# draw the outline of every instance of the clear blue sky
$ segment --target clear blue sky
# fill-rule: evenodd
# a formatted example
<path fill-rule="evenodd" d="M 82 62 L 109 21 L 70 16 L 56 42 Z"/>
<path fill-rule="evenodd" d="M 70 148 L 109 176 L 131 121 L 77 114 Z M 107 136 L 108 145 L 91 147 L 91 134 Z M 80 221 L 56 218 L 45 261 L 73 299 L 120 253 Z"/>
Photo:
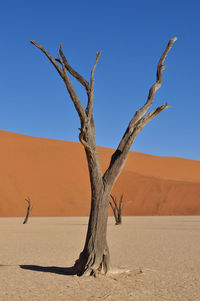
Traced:
<path fill-rule="evenodd" d="M 41 44 L 51 53 L 53 57 L 57 57 L 59 43 L 63 42 L 63 50 L 71 65 L 79 72 L 88 79 L 95 59 L 96 51 L 103 51 L 95 75 L 95 93 L 94 108 L 96 127 L 96 141 L 98 145 L 116 148 L 133 114 L 146 100 L 149 88 L 155 81 L 157 63 L 169 39 L 177 36 L 178 40 L 174 45 L 166 60 L 167 68 L 164 72 L 162 86 L 156 95 L 154 102 L 154 107 L 168 101 L 171 108 L 163 112 L 156 118 L 148 124 L 135 140 L 132 150 L 156 155 L 181 157 L 200 160 L 200 121 L 199 117 L 200 103 L 200 4 L 198 0 L 182 1 L 128 0 L 120 1 L 116 0 L 88 1 L 47 0 L 23 1 L 1 1 L 0 18 L 1 53 L 0 58 L 0 129 L 33 136 L 74 141 L 78 141 L 79 127 L 79 120 L 65 87 L 55 70 L 41 52 L 28 42 L 34 40 Z M 85 104 L 86 99 L 84 91 L 79 84 L 73 81 L 80 97 Z"/>

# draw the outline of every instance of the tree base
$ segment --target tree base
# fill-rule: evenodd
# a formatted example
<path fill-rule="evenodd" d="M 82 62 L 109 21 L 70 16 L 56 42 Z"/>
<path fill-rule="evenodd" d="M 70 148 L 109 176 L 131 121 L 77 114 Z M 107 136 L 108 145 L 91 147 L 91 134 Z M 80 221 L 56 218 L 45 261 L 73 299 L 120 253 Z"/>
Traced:
<path fill-rule="evenodd" d="M 75 273 L 79 276 L 92 276 L 96 277 L 99 274 L 104 274 L 104 275 L 108 273 L 110 269 L 110 259 L 109 250 L 106 248 L 103 253 L 104 254 L 100 254 L 98 250 L 95 253 L 94 249 L 93 251 L 89 253 L 84 250 L 80 255 L 78 261 L 77 259 L 75 263 L 74 266 Z"/>

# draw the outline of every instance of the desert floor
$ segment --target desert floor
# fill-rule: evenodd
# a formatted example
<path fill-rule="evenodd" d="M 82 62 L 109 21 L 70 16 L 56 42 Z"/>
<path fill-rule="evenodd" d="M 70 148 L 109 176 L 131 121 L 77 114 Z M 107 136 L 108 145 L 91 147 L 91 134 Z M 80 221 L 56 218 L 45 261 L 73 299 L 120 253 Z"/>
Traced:
<path fill-rule="evenodd" d="M 87 217 L 39 218 L 30 218 L 28 224 L 22 225 L 23 218 L 0 218 L 0 301 L 7 301 L 21 300 L 25 301 L 48 300 L 56 301 L 103 300 L 116 301 L 121 300 L 160 301 L 183 301 L 187 300 L 200 301 L 200 217 L 174 217 L 124 217 L 122 226 L 115 226 L 113 217 L 109 218 L 108 231 L 108 239 L 113 267 L 113 273 L 106 276 L 90 277 L 82 277 L 67 275 L 65 268 L 73 265 L 83 247 L 87 226 Z M 119 273 L 118 268 L 129 269 L 130 273 Z"/>

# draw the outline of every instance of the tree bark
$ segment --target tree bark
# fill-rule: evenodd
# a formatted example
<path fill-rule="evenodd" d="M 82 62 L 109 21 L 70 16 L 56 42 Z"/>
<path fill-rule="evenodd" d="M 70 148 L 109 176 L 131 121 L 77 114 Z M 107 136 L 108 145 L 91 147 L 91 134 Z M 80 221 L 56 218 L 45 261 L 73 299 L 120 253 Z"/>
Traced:
<path fill-rule="evenodd" d="M 128 126 L 121 140 L 117 149 L 112 155 L 109 166 L 103 176 L 102 174 L 99 159 L 96 148 L 95 137 L 95 130 L 93 114 L 94 78 L 94 74 L 101 52 L 97 52 L 95 62 L 91 72 L 90 83 L 86 80 L 77 72 L 70 65 L 63 53 L 61 43 L 57 60 L 53 59 L 49 53 L 40 45 L 33 41 L 29 41 L 43 52 L 54 66 L 64 82 L 76 110 L 79 116 L 81 125 L 79 139 L 84 147 L 87 159 L 90 178 L 91 190 L 91 207 L 87 233 L 84 248 L 74 266 L 75 272 L 79 275 L 96 275 L 97 271 L 108 273 L 110 266 L 110 258 L 106 235 L 107 233 L 107 225 L 109 197 L 113 186 L 119 175 L 126 161 L 130 149 L 136 137 L 146 124 L 168 107 L 168 102 L 160 106 L 148 113 L 147 112 L 152 105 L 154 96 L 156 92 L 160 87 L 162 82 L 162 74 L 165 67 L 163 65 L 168 52 L 177 38 L 174 38 L 170 40 L 161 57 L 157 67 L 157 76 L 156 81 L 150 89 L 146 103 L 135 113 Z M 88 98 L 86 109 L 84 109 L 73 87 L 67 72 L 81 83 L 86 91 Z"/>
<path fill-rule="evenodd" d="M 109 272 L 110 266 L 110 258 L 106 235 L 107 233 L 108 205 L 108 198 L 112 187 L 106 186 L 104 185 L 100 163 L 96 147 L 94 136 L 95 131 L 93 121 L 90 122 L 93 124 L 88 124 L 88 130 L 85 131 L 84 138 L 84 143 L 79 135 L 79 137 L 84 146 L 87 159 L 90 178 L 91 192 L 91 207 L 89 220 L 88 227 L 85 244 L 83 250 L 80 254 L 79 259 L 75 263 L 74 267 L 78 275 L 92 275 L 96 276 L 97 271 L 105 273 Z"/>
<path fill-rule="evenodd" d="M 108 197 L 104 190 L 101 190 L 98 199 L 92 198 L 91 209 L 86 238 L 85 244 L 84 248 L 75 264 L 75 268 L 78 275 L 92 275 L 96 276 L 97 271 L 105 273 L 109 272 L 110 266 L 110 257 L 109 250 L 107 242 L 107 230 L 108 208 Z"/>

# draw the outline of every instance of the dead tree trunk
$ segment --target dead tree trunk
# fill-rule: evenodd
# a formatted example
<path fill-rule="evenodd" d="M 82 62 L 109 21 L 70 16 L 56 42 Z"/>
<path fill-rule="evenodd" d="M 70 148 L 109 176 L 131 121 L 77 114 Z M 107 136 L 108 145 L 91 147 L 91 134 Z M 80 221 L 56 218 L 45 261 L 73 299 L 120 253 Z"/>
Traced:
<path fill-rule="evenodd" d="M 119 202 L 119 204 L 117 204 L 117 202 L 116 198 L 112 195 L 110 195 L 111 199 L 111 201 L 109 201 L 109 203 L 113 211 L 115 219 L 115 223 L 116 225 L 120 225 L 122 222 L 122 210 L 124 206 L 123 199 L 123 195 L 121 195 Z"/>
<path fill-rule="evenodd" d="M 26 224 L 28 221 L 29 216 L 32 209 L 31 205 L 31 201 L 29 197 L 26 199 L 25 199 L 27 202 L 28 203 L 26 215 L 24 220 L 23 224 Z"/>
<path fill-rule="evenodd" d="M 96 60 L 91 72 L 91 76 L 89 82 L 71 67 L 63 53 L 61 43 L 59 51 L 58 58 L 54 59 L 42 46 L 33 41 L 30 42 L 41 50 L 47 57 L 56 69 L 63 80 L 80 119 L 81 128 L 80 129 L 79 139 L 84 147 L 87 159 L 90 178 L 91 190 L 91 207 L 87 233 L 84 248 L 74 266 L 77 275 L 90 274 L 96 275 L 97 270 L 107 274 L 110 266 L 110 259 L 106 236 L 107 230 L 107 225 L 109 197 L 113 186 L 121 171 L 126 161 L 130 149 L 138 133 L 143 129 L 145 125 L 161 112 L 168 107 L 168 102 L 160 106 L 148 113 L 147 112 L 152 105 L 154 96 L 156 92 L 160 87 L 162 82 L 162 74 L 165 67 L 163 65 L 167 54 L 176 40 L 176 38 L 172 38 L 169 42 L 162 55 L 157 67 L 157 77 L 156 81 L 150 89 L 146 103 L 134 115 L 127 128 L 121 140 L 117 149 L 112 155 L 109 167 L 104 174 L 102 174 L 98 154 L 96 149 L 95 136 L 95 128 L 93 116 L 94 73 L 100 56 L 100 51 L 96 55 Z M 86 108 L 84 108 L 75 91 L 69 78 L 69 74 L 78 80 L 82 84 L 86 91 L 88 99 Z"/>

